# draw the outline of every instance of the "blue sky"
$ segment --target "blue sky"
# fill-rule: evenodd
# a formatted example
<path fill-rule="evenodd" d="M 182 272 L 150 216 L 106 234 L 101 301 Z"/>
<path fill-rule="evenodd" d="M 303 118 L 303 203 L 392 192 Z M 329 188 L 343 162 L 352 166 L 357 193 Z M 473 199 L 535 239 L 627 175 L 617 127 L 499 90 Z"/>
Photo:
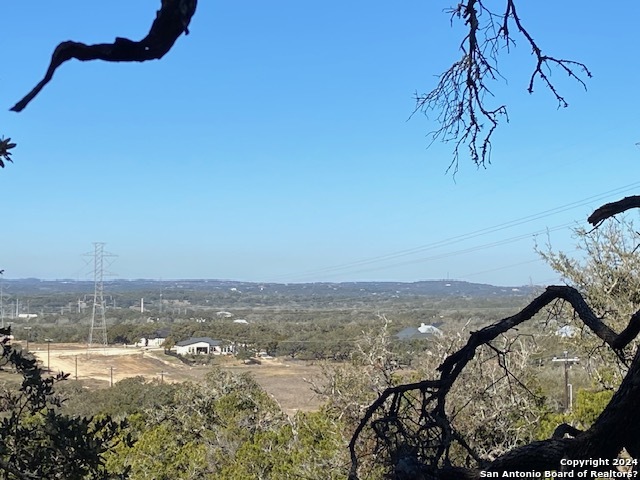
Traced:
<path fill-rule="evenodd" d="M 545 52 L 585 62 L 594 74 L 586 92 L 559 72 L 552 73 L 571 107 L 558 110 L 554 98 L 538 84 L 534 96 L 525 92 L 534 60 L 523 41 L 500 61 L 508 81 L 497 81 L 493 89 L 498 101 L 507 103 L 511 120 L 496 132 L 491 166 L 479 170 L 463 157 L 456 179 L 444 173 L 451 159 L 451 145 L 430 144 L 427 135 L 435 123 L 420 114 L 410 118 L 414 92 L 430 91 L 442 71 L 457 58 L 460 29 L 450 25 L 445 2 L 322 1 L 226 2 L 200 1 L 190 30 L 161 61 L 133 64 L 67 62 L 26 110 L 18 115 L 7 110 L 41 79 L 53 50 L 60 41 L 109 42 L 116 36 L 142 38 L 148 29 L 160 1 L 112 2 L 18 3 L 4 5 L 0 77 L 0 133 L 16 140 L 15 162 L 0 172 L 4 204 L 0 257 L 7 278 L 91 278 L 84 254 L 93 250 L 92 242 L 105 242 L 108 251 L 118 255 L 110 270 L 120 278 L 213 278 L 258 281 L 317 281 L 459 279 L 505 285 L 554 282 L 556 276 L 533 253 L 534 234 L 549 229 L 554 248 L 573 250 L 570 225 L 580 225 L 599 204 L 640 192 L 637 82 L 640 70 L 633 48 L 640 3 L 624 1 L 624 15 L 615 15 L 596 2 L 521 2 L 519 13 Z M 576 205 L 511 227 L 509 222 L 570 204 Z M 467 238 L 467 234 L 506 223 L 508 227 Z"/>

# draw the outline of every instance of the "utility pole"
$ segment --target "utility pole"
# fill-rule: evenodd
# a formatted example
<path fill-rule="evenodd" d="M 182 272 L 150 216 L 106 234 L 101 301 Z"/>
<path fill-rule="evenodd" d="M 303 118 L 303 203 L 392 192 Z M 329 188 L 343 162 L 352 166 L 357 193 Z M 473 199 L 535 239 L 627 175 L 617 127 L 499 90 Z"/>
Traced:
<path fill-rule="evenodd" d="M 26 340 L 26 349 L 27 353 L 29 351 L 29 347 L 30 331 L 32 327 L 30 326 L 26 326 L 23 328 L 27 331 Z"/>
<path fill-rule="evenodd" d="M 564 356 L 561 358 L 555 357 L 551 360 L 554 362 L 562 362 L 564 365 L 564 378 L 565 388 L 564 399 L 565 411 L 571 411 L 572 407 L 572 392 L 572 385 L 569 384 L 569 371 L 570 365 L 574 364 L 579 362 L 579 358 L 575 357 L 571 358 L 568 357 L 568 351 L 563 351 Z"/>
<path fill-rule="evenodd" d="M 50 345 L 53 340 L 49 338 L 45 338 L 44 340 L 47 344 L 47 371 L 50 372 Z"/>

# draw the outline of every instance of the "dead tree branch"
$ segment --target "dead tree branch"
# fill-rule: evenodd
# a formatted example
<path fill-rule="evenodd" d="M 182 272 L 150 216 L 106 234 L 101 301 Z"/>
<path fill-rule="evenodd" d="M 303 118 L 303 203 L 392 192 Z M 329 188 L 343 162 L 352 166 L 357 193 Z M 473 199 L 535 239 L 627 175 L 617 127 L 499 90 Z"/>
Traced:
<path fill-rule="evenodd" d="M 534 54 L 536 64 L 530 78 L 527 90 L 533 94 L 535 80 L 539 78 L 555 97 L 559 107 L 567 107 L 568 103 L 552 82 L 548 73 L 555 66 L 586 88 L 585 78 L 591 77 L 591 73 L 583 63 L 559 58 L 545 54 L 521 21 L 515 6 L 515 0 L 506 0 L 504 13 L 498 14 L 486 7 L 484 0 L 465 0 L 450 10 L 452 21 L 459 19 L 467 26 L 468 32 L 460 44 L 461 58 L 440 76 L 437 86 L 428 93 L 415 96 L 416 106 L 412 115 L 419 111 L 427 115 L 433 111 L 439 112 L 436 118 L 439 127 L 430 134 L 432 141 L 454 142 L 453 158 L 448 169 L 457 173 L 461 147 L 466 146 L 472 161 L 478 166 L 486 166 L 490 161 L 492 137 L 502 118 L 509 122 L 506 105 L 490 106 L 487 97 L 493 96 L 489 86 L 490 82 L 502 78 L 498 66 L 498 58 L 501 51 L 510 49 L 515 42 L 511 27 L 524 38 Z"/>
<path fill-rule="evenodd" d="M 178 38 L 182 33 L 189 34 L 188 26 L 196 10 L 197 0 L 162 0 L 160 9 L 157 14 L 148 34 L 141 41 L 133 41 L 126 38 L 117 37 L 113 43 L 87 45 L 79 42 L 67 41 L 60 43 L 54 51 L 47 71 L 44 77 L 26 96 L 9 110 L 19 112 L 26 107 L 51 80 L 57 68 L 70 59 L 76 59 L 81 61 L 100 60 L 111 62 L 141 62 L 161 58 L 171 49 Z"/>

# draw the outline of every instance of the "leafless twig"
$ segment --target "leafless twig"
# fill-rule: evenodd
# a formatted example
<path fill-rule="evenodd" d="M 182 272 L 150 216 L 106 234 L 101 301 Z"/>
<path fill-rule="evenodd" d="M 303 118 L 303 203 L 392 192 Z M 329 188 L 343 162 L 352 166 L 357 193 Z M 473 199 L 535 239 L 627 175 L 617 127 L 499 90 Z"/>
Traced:
<path fill-rule="evenodd" d="M 524 38 L 532 50 L 536 63 L 528 84 L 528 92 L 533 94 L 535 79 L 540 79 L 556 98 L 559 107 L 567 107 L 568 103 L 551 80 L 548 72 L 555 66 L 586 88 L 585 79 L 592 76 L 585 64 L 545 54 L 524 25 L 516 10 L 515 0 L 506 0 L 504 13 L 498 14 L 486 7 L 484 0 L 466 0 L 449 10 L 452 20 L 462 20 L 469 30 L 459 46 L 463 56 L 441 75 L 435 88 L 428 93 L 415 95 L 416 106 L 412 115 L 419 111 L 427 115 L 436 111 L 438 128 L 430 134 L 433 141 L 439 140 L 454 143 L 453 158 L 447 170 L 453 170 L 453 174 L 457 173 L 461 147 L 466 146 L 472 161 L 480 168 L 490 163 L 492 137 L 501 119 L 509 120 L 506 105 L 490 106 L 488 98 L 493 96 L 489 86 L 490 82 L 502 78 L 497 64 L 500 51 L 509 50 L 515 39 L 511 32 L 511 25 Z"/>

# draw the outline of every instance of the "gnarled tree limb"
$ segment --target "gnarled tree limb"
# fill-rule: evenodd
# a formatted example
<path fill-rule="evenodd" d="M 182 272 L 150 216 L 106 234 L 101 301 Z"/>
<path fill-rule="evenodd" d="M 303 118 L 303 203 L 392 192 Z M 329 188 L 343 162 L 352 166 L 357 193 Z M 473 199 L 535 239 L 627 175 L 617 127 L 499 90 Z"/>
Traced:
<path fill-rule="evenodd" d="M 69 41 L 60 43 L 54 51 L 49 67 L 44 77 L 25 97 L 12 107 L 11 111 L 20 112 L 33 100 L 52 78 L 57 68 L 67 61 L 74 58 L 81 61 L 100 60 L 112 62 L 141 62 L 161 58 L 171 49 L 178 38 L 182 33 L 189 34 L 188 26 L 196 10 L 197 0 L 162 0 L 161 7 L 157 14 L 148 34 L 140 42 L 118 37 L 113 43 L 87 45 L 79 42 Z"/>
<path fill-rule="evenodd" d="M 577 290 L 568 286 L 550 286 L 518 313 L 471 334 L 465 346 L 447 357 L 438 369 L 441 375 L 438 379 L 397 386 L 385 390 L 366 411 L 349 444 L 352 463 L 350 474 L 350 480 L 356 480 L 358 467 L 357 442 L 367 425 L 371 423 L 378 437 L 389 432 L 406 434 L 398 420 L 403 403 L 421 399 L 420 428 L 414 428 L 421 436 L 417 443 L 426 443 L 427 452 L 418 456 L 423 463 L 418 470 L 423 478 L 448 479 L 452 471 L 448 458 L 449 445 L 455 440 L 456 435 L 446 414 L 445 406 L 447 394 L 466 366 L 475 356 L 478 348 L 491 342 L 501 335 L 530 319 L 544 307 L 559 299 L 569 302 L 587 327 L 622 357 L 622 350 L 640 333 L 640 310 L 630 318 L 628 326 L 618 334 L 598 318 Z M 613 458 L 624 448 L 640 453 L 640 441 L 637 437 L 637 432 L 640 428 L 640 410 L 632 406 L 640 396 L 640 353 L 636 352 L 629 370 L 618 391 L 591 428 L 583 432 L 573 431 L 575 438 L 553 438 L 519 447 L 492 461 L 480 462 L 480 467 L 488 471 L 538 471 L 559 469 L 561 458 Z M 464 478 L 474 478 L 474 475 L 465 470 Z M 432 435 L 425 434 L 424 430 L 437 431 Z M 382 412 L 382 418 L 373 419 Z"/>
<path fill-rule="evenodd" d="M 608 203 L 595 210 L 588 218 L 588 222 L 595 227 L 599 226 L 603 221 L 616 215 L 633 208 L 640 208 L 640 196 L 634 196 L 626 197 L 618 201 Z"/>

